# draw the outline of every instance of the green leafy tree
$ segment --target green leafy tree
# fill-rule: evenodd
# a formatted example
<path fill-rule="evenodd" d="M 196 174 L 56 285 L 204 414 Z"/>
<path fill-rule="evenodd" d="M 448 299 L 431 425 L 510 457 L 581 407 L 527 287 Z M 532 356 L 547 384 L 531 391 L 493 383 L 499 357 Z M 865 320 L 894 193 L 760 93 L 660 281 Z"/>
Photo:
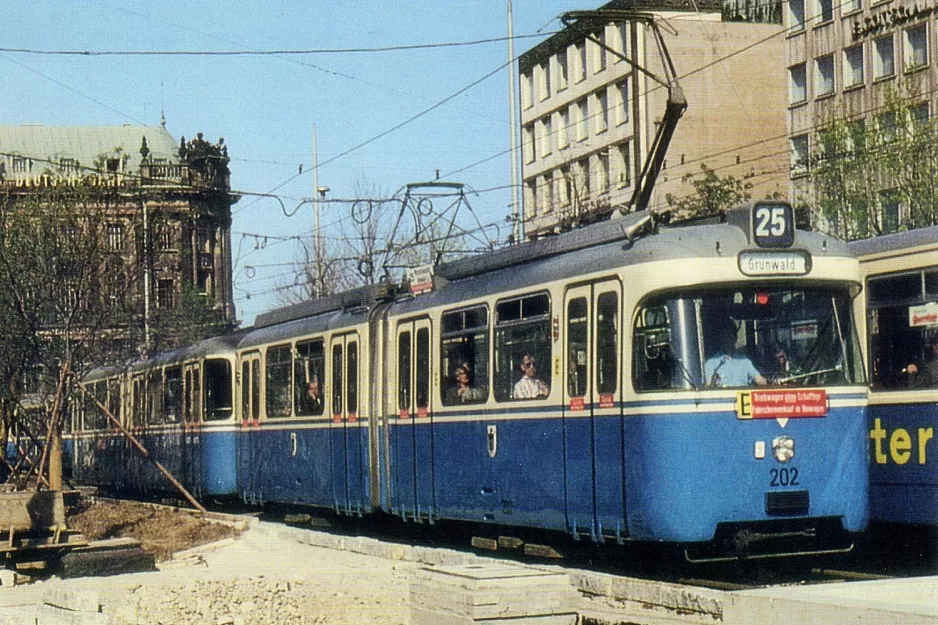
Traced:
<path fill-rule="evenodd" d="M 927 104 L 912 92 L 893 89 L 887 92 L 884 106 L 873 116 L 863 119 L 853 119 L 845 112 L 824 124 L 815 134 L 815 148 L 806 176 L 801 179 L 799 196 L 810 200 L 816 210 L 812 214 L 812 224 L 819 230 L 850 240 L 938 224 L 938 121 L 927 119 Z"/>
<path fill-rule="evenodd" d="M 748 202 L 751 198 L 751 190 L 753 185 L 744 178 L 740 179 L 733 176 L 720 177 L 716 172 L 705 164 L 701 164 L 701 172 L 697 174 L 687 174 L 681 179 L 685 184 L 690 183 L 694 189 L 694 193 L 688 196 L 679 198 L 670 193 L 666 194 L 666 201 L 669 207 L 675 211 L 675 217 L 682 218 L 688 218 L 718 214 L 730 208 Z"/>

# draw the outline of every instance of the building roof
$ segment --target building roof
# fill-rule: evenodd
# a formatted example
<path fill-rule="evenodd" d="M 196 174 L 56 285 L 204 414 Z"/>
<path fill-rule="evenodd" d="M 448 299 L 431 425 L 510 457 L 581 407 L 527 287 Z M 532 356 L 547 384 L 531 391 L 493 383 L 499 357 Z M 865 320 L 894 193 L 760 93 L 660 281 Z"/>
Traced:
<path fill-rule="evenodd" d="M 612 0 L 599 7 L 600 10 L 631 10 L 649 12 L 673 11 L 677 12 L 684 11 L 697 13 L 702 12 L 721 12 L 723 0 Z M 522 74 L 528 71 L 535 65 L 570 45 L 584 40 L 585 36 L 583 32 L 575 28 L 565 28 L 519 56 L 519 67 Z"/>
<path fill-rule="evenodd" d="M 179 144 L 163 126 L 50 126 L 35 124 L 25 124 L 14 126 L 0 126 L 0 163 L 12 155 L 25 157 L 34 161 L 28 176 L 33 176 L 45 169 L 58 164 L 61 159 L 75 159 L 81 168 L 93 168 L 97 159 L 104 155 L 124 157 L 128 159 L 122 171 L 138 171 L 141 160 L 140 150 L 142 138 L 146 137 L 151 159 L 165 159 L 174 163 L 179 161 L 178 152 Z M 19 176 L 7 165 L 5 175 L 9 179 Z"/>

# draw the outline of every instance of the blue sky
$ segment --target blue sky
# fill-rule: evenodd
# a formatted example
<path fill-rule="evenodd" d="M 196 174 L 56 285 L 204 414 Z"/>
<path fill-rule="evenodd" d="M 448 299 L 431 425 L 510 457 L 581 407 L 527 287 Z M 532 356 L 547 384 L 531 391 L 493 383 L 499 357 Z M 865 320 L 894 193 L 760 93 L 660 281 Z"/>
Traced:
<path fill-rule="evenodd" d="M 334 157 L 393 128 L 507 63 L 507 43 L 503 41 L 479 45 L 376 53 L 335 53 L 295 56 L 63 56 L 0 52 L 0 79 L 4 94 L 0 124 L 92 125 L 159 124 L 162 111 L 172 136 L 190 138 L 200 131 L 212 142 L 223 136 L 230 152 L 233 189 L 280 195 L 289 213 L 312 192 L 312 132 L 315 124 L 318 140 L 319 184 L 330 188 L 329 198 L 353 198 L 366 188 L 389 196 L 408 184 L 461 170 L 447 179 L 484 192 L 469 196 L 470 205 L 483 223 L 505 218 L 509 205 L 508 73 L 506 68 L 413 122 L 340 158 Z M 337 1 L 142 2 L 109 0 L 6 0 L 0 22 L 0 49 L 109 51 L 241 51 L 369 48 L 504 38 L 507 32 L 505 0 Z M 277 201 L 246 196 L 233 207 L 232 245 L 235 257 L 235 297 L 239 319 L 250 325 L 256 314 L 283 304 L 278 287 L 293 281 L 289 264 L 299 256 L 295 243 L 277 237 L 310 236 L 314 219 L 309 204 L 288 218 Z M 515 36 L 538 35 L 515 41 L 516 56 L 559 28 L 558 15 L 564 11 L 597 6 L 557 0 L 513 0 Z M 321 218 L 327 240 L 332 226 L 347 218 L 348 206 L 338 203 L 326 205 Z"/>

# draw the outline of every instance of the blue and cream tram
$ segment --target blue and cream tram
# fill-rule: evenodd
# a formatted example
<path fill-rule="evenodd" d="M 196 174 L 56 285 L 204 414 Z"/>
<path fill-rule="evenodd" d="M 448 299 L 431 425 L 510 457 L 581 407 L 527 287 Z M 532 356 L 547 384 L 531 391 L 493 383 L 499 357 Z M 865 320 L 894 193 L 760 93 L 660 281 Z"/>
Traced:
<path fill-rule="evenodd" d="M 489 526 L 548 529 L 598 541 L 663 541 L 691 546 L 698 557 L 712 558 L 837 549 L 867 523 L 866 416 L 867 387 L 852 305 L 860 287 L 858 263 L 845 245 L 831 237 L 795 230 L 791 206 L 769 201 L 730 211 L 723 218 L 669 227 L 645 212 L 438 267 L 430 288 L 405 291 L 379 286 L 273 311 L 234 340 L 224 360 L 234 367 L 233 414 L 221 420 L 218 435 L 230 432 L 235 443 L 211 457 L 216 470 L 236 475 L 236 491 L 249 501 L 303 503 L 358 515 L 380 510 L 416 521 L 462 520 Z M 123 389 L 134 398 L 150 375 L 162 383 L 163 403 L 179 366 L 186 391 L 185 356 L 126 372 Z M 175 436 L 180 427 L 163 412 L 157 431 Z M 203 464 L 210 427 L 204 415 L 200 421 Z M 152 438 L 151 444 L 171 457 L 175 448 Z M 122 405 L 136 415 L 136 399 Z"/>
<path fill-rule="evenodd" d="M 871 384 L 869 415 L 871 502 L 871 519 L 877 521 L 938 526 L 938 442 L 934 439 L 938 424 L 938 226 L 853 242 L 849 245 L 860 259 L 861 273 L 865 281 L 866 334 Z"/>

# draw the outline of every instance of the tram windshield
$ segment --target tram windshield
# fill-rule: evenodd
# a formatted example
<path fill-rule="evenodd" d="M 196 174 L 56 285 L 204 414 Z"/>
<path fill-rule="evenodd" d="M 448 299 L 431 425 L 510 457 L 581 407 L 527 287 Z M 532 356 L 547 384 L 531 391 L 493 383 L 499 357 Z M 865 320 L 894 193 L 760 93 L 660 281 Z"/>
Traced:
<path fill-rule="evenodd" d="M 633 333 L 633 381 L 638 391 L 749 387 L 758 385 L 805 386 L 864 384 L 865 379 L 850 296 L 846 289 L 816 287 L 796 289 L 765 285 L 766 287 L 714 289 L 689 293 L 670 293 L 651 297 L 639 311 Z"/>

